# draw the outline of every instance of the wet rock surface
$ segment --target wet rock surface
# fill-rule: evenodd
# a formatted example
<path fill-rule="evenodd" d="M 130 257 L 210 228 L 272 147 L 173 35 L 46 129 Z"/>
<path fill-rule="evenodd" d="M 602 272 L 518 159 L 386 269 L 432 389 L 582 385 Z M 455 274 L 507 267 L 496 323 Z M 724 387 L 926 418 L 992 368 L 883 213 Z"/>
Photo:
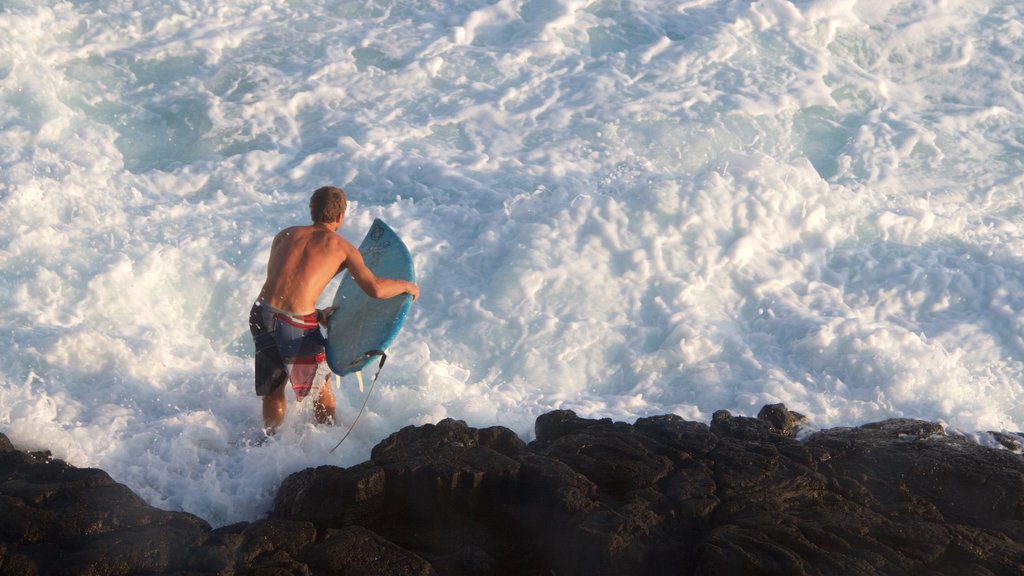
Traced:
<path fill-rule="evenodd" d="M 895 574 L 1024 574 L 1024 466 L 1016 434 L 993 435 L 1006 449 L 987 448 L 930 422 L 900 419 L 819 432 L 801 431 L 805 419 L 781 405 L 766 406 L 755 419 L 717 411 L 708 425 L 670 415 L 642 418 L 632 424 L 580 417 L 569 411 L 554 411 L 537 418 L 534 441 L 527 444 L 502 427 L 477 429 L 455 420 L 402 429 L 375 446 L 369 461 L 349 468 L 323 466 L 297 472 L 283 482 L 268 518 L 215 529 L 193 515 L 154 509 L 99 469 L 77 469 L 44 454 L 18 451 L 0 434 L 0 574 L 223 574 L 426 575 Z"/>

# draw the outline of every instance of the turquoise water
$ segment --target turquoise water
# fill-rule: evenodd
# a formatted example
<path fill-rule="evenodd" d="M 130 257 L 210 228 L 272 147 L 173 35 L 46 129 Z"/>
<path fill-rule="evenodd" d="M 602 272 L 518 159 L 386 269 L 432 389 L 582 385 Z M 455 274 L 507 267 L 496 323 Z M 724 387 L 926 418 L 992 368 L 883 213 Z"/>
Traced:
<path fill-rule="evenodd" d="M 102 467 L 156 506 L 195 513 L 218 525 L 257 517 L 268 509 L 279 480 L 308 465 L 361 463 L 375 443 L 402 426 L 456 417 L 476 426 L 505 425 L 529 440 L 536 415 L 558 408 L 623 420 L 667 412 L 706 422 L 716 409 L 753 416 L 764 403 L 784 402 L 822 429 L 900 416 L 940 420 L 961 432 L 1024 429 L 1024 240 L 1022 211 L 1024 18 L 1016 1 L 556 1 L 162 2 L 3 2 L 0 6 L 0 330 L 0 429 L 21 447 L 48 449 L 75 465 Z M 308 406 L 292 405 L 283 433 L 259 449 L 240 443 L 260 421 L 254 394 L 247 312 L 262 282 L 271 237 L 279 228 L 305 222 L 308 194 L 325 183 L 342 186 L 353 203 L 342 234 L 356 244 L 377 216 L 401 234 L 413 253 L 423 293 L 394 345 L 369 409 L 340 452 L 328 454 L 364 399 L 347 377 L 338 393 L 340 429 L 315 427 Z"/>

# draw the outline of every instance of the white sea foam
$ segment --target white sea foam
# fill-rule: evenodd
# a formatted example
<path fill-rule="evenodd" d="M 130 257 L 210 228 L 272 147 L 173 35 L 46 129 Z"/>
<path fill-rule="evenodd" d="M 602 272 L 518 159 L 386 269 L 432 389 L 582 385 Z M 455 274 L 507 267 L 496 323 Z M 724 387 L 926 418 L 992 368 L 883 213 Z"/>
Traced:
<path fill-rule="evenodd" d="M 738 1 L 557 0 L 324 2 L 136 2 L 5 2 L 0 8 L 0 340 L 0 429 L 22 448 L 46 449 L 76 465 L 102 467 L 155 505 L 195 513 L 218 525 L 255 518 L 269 509 L 278 482 L 308 465 L 360 463 L 375 443 L 399 427 L 454 417 L 476 426 L 505 425 L 529 440 L 535 416 L 558 407 L 623 420 L 667 412 L 706 422 L 717 408 L 751 416 L 765 403 L 784 402 L 822 428 L 900 416 L 938 420 L 974 438 L 990 430 L 1024 431 L 1024 250 L 1022 184 L 1024 17 L 1011 0 Z M 262 447 L 249 445 L 261 416 L 252 388 L 252 351 L 246 313 L 262 281 L 271 235 L 284 226 L 305 222 L 308 194 L 323 183 L 343 186 L 353 202 L 342 234 L 357 243 L 376 216 L 400 231 L 413 253 L 423 292 L 392 352 L 367 412 L 341 450 L 328 454 L 363 401 L 351 380 L 338 392 L 340 428 L 313 426 L 308 406 L 292 405 L 283 433 Z"/>

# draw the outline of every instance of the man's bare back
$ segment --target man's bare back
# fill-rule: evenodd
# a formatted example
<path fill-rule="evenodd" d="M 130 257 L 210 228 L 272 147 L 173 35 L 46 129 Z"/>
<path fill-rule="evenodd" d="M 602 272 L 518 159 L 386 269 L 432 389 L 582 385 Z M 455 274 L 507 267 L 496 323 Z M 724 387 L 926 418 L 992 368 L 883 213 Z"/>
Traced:
<path fill-rule="evenodd" d="M 258 297 L 261 302 L 278 309 L 295 314 L 302 315 L 314 312 L 317 300 L 329 281 L 344 269 L 347 251 L 343 245 L 348 243 L 326 224 L 319 223 L 315 225 L 290 227 L 278 233 L 273 242 L 267 268 L 267 279 Z"/>

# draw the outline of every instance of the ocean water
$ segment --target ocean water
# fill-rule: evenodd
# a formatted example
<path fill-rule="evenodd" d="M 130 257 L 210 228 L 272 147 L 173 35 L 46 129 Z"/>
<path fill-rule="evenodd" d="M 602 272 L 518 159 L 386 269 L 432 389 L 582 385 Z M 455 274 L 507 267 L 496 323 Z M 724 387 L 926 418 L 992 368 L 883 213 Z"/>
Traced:
<path fill-rule="evenodd" d="M 1024 7 L 1016 0 L 239 0 L 0 1 L 0 430 L 24 449 L 45 449 L 77 466 L 101 467 L 156 506 L 196 514 L 218 526 L 266 514 L 280 480 L 310 465 L 361 463 L 375 443 L 401 427 L 456 417 L 474 426 L 503 425 L 530 440 L 535 417 L 554 408 L 624 421 L 667 412 L 704 422 L 718 409 L 754 416 L 763 404 L 784 402 L 820 429 L 900 417 L 938 420 L 965 434 L 1024 430 Z M 253 387 L 247 312 L 262 283 L 271 237 L 284 226 L 306 223 L 310 191 L 324 184 L 343 186 L 352 202 L 342 235 L 357 244 L 376 216 L 401 233 L 413 254 L 423 294 L 394 344 L 366 412 L 342 447 L 330 454 L 364 401 L 352 377 L 340 382 L 337 427 L 315 426 L 308 405 L 292 403 L 281 433 L 261 447 L 249 443 L 261 419 Z"/>

